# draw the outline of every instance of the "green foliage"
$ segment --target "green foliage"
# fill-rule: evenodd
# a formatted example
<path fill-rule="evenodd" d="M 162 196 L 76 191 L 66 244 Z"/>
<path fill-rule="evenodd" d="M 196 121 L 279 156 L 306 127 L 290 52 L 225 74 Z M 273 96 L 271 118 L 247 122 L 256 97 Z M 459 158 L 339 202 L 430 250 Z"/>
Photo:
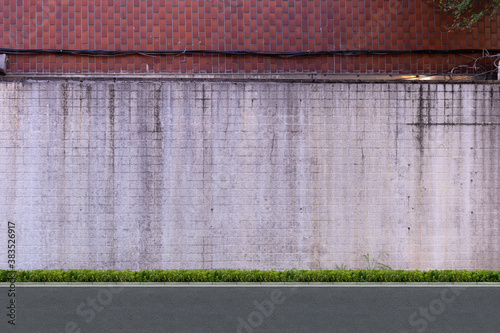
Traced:
<path fill-rule="evenodd" d="M 439 6 L 452 15 L 454 20 L 453 27 L 462 29 L 466 28 L 470 28 L 478 21 L 485 17 L 493 17 L 497 12 L 500 7 L 500 0 L 435 0 L 439 2 Z"/>
<path fill-rule="evenodd" d="M 347 265 L 344 263 L 339 264 L 341 265 L 335 264 L 335 270 L 347 270 Z"/>
<path fill-rule="evenodd" d="M 379 269 L 372 268 L 360 270 L 288 270 L 284 271 L 234 270 L 170 270 L 118 271 L 108 270 L 104 271 L 98 270 L 48 270 L 18 271 L 16 275 L 16 282 L 500 282 L 500 271 L 486 271 L 448 270 L 414 271 Z M 9 282 L 8 270 L 0 270 L 0 282 Z M 374 264 L 373 258 L 369 261 Z"/>
<path fill-rule="evenodd" d="M 362 258 L 366 261 L 367 269 L 370 270 L 378 269 L 383 270 L 391 270 L 391 266 L 384 264 L 380 261 L 382 255 L 386 256 L 386 257 L 390 256 L 386 253 L 384 252 L 379 254 L 377 258 L 372 257 L 368 254 L 363 255 Z"/>

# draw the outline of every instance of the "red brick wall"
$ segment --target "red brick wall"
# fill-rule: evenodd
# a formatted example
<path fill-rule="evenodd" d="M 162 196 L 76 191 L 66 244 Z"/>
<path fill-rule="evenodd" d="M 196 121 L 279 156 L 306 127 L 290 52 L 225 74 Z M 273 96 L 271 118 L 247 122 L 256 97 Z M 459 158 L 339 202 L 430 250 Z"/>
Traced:
<path fill-rule="evenodd" d="M 432 0 L 304 0 L 300 1 L 272 0 L 227 0 L 221 1 L 163 0 L 0 0 L 0 48 L 31 49 L 160 50 L 244 50 L 282 52 L 332 50 L 408 50 L 413 49 L 500 48 L 498 25 L 495 20 L 480 22 L 471 32 L 449 31 L 450 18 L 436 10 Z M 363 73 L 436 74 L 443 73 L 457 65 L 469 63 L 472 58 L 461 55 L 405 55 L 311 56 L 288 58 L 264 56 L 183 55 L 158 57 L 134 56 L 99 57 L 64 55 L 11 55 L 7 70 L 12 73 L 287 73 Z"/>

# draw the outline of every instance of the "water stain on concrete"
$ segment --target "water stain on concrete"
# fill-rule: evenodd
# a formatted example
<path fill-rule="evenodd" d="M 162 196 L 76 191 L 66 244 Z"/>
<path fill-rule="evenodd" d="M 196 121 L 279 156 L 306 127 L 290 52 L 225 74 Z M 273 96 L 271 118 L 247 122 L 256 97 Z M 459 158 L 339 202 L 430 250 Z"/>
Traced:
<path fill-rule="evenodd" d="M 108 255 L 108 266 L 115 268 L 116 266 L 116 250 L 117 246 L 116 231 L 115 201 L 115 196 L 117 195 L 115 185 L 115 137 L 116 89 L 115 84 L 110 84 L 108 87 L 108 119 L 109 127 L 107 128 L 106 139 L 109 150 L 107 171 L 108 169 L 106 193 L 106 221 L 109 225 L 107 225 L 109 245 L 112 249 Z"/>
<path fill-rule="evenodd" d="M 498 87 L 492 85 L 443 87 L 439 84 L 413 84 L 397 91 L 411 90 L 394 104 L 389 91 L 398 85 L 302 84 L 299 98 L 293 84 L 235 84 L 228 96 L 226 83 L 121 83 L 111 82 L 82 85 L 69 82 L 12 88 L 6 110 L 12 133 L 5 134 L 9 147 L 0 147 L 3 152 L 16 155 L 0 166 L 7 181 L 0 184 L 8 215 L 18 219 L 29 216 L 44 223 L 25 226 L 39 239 L 40 255 L 30 262 L 31 267 L 55 265 L 66 269 L 74 263 L 105 268 L 216 268 L 222 266 L 240 268 L 289 268 L 302 258 L 301 268 L 331 268 L 332 260 L 342 254 L 350 267 L 360 263 L 356 252 L 387 245 L 396 267 L 424 268 L 431 266 L 446 268 L 436 257 L 469 267 L 473 260 L 462 260 L 458 255 L 477 258 L 473 264 L 488 268 L 496 263 L 499 237 L 496 226 L 499 216 L 499 122 Z M 451 227 L 446 235 L 448 244 L 470 241 L 458 251 L 435 245 L 433 237 L 441 234 L 443 225 Z M 48 121 L 41 125 L 31 106 L 43 102 Z M 442 104 L 445 94 L 455 96 L 460 102 Z M 351 101 L 339 104 L 329 94 L 333 92 Z M 85 255 L 70 262 L 68 253 L 75 257 L 74 245 Z M 381 99 L 373 105 L 373 100 L 362 99 L 367 92 Z M 48 137 L 43 145 L 35 147 L 37 135 Z M 327 113 L 332 102 L 339 106 L 333 117 Z M 37 166 L 47 161 L 54 167 L 38 171 Z M 45 178 L 43 189 L 37 186 L 36 177 Z M 38 204 L 39 191 L 51 199 L 41 198 L 46 205 Z M 395 162 L 393 137 L 397 140 L 398 157 Z M 78 211 L 80 202 L 87 203 L 82 214 Z M 88 221 L 80 230 L 76 226 L 80 220 Z M 127 98 L 128 89 L 133 89 L 135 98 Z M 164 95 L 168 88 L 172 94 L 167 102 Z M 397 105 L 397 116 L 388 108 Z M 40 224 L 46 233 L 36 234 Z M 44 126 L 41 131 L 32 131 L 37 125 Z M 49 235 L 59 240 L 55 247 Z M 48 94 L 56 90 L 56 101 Z M 75 152 L 73 146 L 86 148 Z M 81 118 L 76 115 L 81 104 Z M 219 118 L 228 123 L 217 124 Z M 35 95 L 30 89 L 40 89 Z"/>

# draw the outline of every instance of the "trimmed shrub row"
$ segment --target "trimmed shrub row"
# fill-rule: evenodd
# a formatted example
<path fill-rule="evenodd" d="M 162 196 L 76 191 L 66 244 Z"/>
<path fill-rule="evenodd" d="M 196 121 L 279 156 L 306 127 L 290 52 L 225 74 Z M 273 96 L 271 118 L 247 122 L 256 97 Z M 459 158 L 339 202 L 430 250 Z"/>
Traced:
<path fill-rule="evenodd" d="M 500 282 L 500 271 L 435 270 L 426 271 L 386 270 L 292 270 L 280 271 L 240 270 L 144 270 L 140 271 L 90 270 L 50 270 L 16 271 L 15 282 Z M 0 282 L 8 282 L 12 273 L 7 270 L 0 270 Z"/>

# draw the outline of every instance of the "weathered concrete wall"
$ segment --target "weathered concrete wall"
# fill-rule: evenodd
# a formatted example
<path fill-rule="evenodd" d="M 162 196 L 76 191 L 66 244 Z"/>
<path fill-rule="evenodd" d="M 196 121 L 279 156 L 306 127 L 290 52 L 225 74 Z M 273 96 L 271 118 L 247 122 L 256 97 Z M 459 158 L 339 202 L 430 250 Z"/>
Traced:
<path fill-rule="evenodd" d="M 389 253 L 382 261 L 397 269 L 498 269 L 500 258 L 500 168 L 500 85 L 483 84 L 357 84 L 149 82 L 92 82 L 0 82 L 0 254 L 0 268 L 7 268 L 7 220 L 17 223 L 17 269 L 90 268 L 136 269 L 215 268 L 275 269 L 304 268 L 364 267 L 363 254 Z"/>

